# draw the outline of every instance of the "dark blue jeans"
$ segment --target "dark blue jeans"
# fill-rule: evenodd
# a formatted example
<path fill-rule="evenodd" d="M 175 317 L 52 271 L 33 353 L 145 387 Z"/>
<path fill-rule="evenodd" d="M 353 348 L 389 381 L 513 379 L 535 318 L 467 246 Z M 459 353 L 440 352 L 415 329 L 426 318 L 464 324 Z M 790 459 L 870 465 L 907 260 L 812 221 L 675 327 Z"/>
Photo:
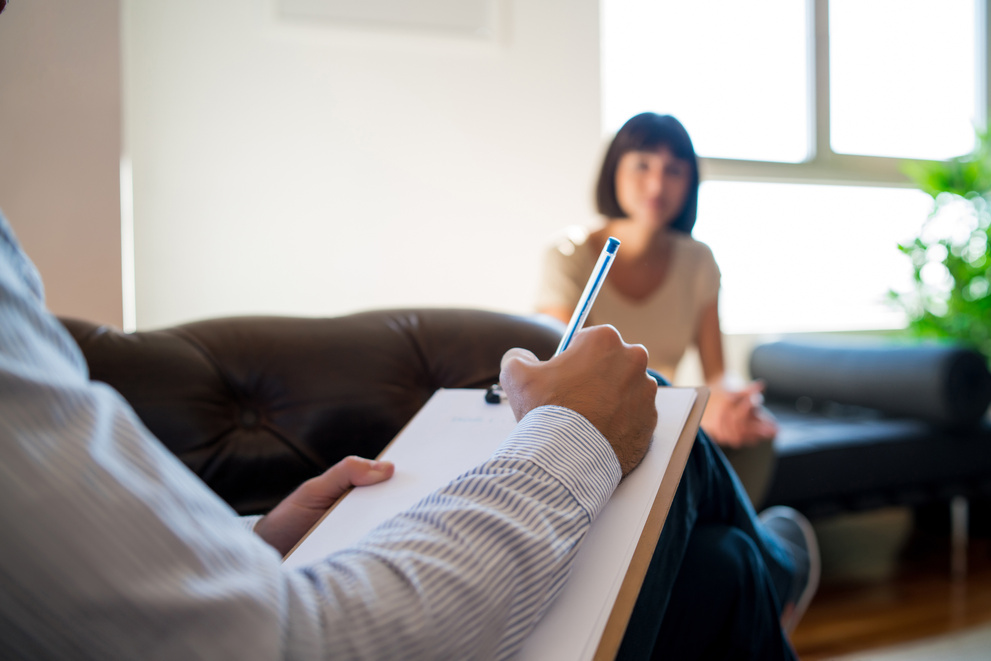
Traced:
<path fill-rule="evenodd" d="M 761 525 L 740 482 L 717 446 L 700 430 L 693 447 L 639 595 L 617 658 L 625 660 L 659 658 L 682 659 L 795 659 L 795 655 L 780 625 L 781 608 L 792 583 L 793 559 Z"/>

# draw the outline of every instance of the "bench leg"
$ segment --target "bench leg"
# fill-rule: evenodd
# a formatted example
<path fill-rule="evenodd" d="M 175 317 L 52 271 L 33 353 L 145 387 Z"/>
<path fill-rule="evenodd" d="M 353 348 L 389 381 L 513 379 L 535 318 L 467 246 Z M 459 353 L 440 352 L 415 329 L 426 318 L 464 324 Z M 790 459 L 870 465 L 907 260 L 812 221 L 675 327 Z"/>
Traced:
<path fill-rule="evenodd" d="M 967 572 L 967 553 L 968 547 L 969 503 L 967 498 L 963 496 L 955 496 L 950 503 L 951 537 L 951 576 L 955 579 L 965 579 Z"/>

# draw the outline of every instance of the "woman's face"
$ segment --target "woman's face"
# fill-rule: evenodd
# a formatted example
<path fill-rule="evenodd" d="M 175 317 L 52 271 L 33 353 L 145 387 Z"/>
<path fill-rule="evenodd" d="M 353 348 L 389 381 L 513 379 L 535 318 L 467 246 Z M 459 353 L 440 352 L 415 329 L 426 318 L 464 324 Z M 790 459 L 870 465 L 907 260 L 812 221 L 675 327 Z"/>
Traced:
<path fill-rule="evenodd" d="M 665 145 L 653 151 L 629 151 L 621 157 L 616 170 L 616 195 L 620 207 L 630 219 L 648 223 L 654 226 L 666 227 L 683 211 L 692 179 L 692 169 L 689 162 L 676 157 Z"/>

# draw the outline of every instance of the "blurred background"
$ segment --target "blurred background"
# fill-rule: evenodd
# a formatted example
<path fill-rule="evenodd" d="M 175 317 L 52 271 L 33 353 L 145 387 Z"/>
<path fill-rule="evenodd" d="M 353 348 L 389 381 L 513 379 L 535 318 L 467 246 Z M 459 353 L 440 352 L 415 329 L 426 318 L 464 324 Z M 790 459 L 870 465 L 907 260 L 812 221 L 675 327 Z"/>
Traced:
<path fill-rule="evenodd" d="M 53 312 L 134 328 L 151 328 L 207 317 L 237 314 L 336 315 L 364 309 L 430 305 L 531 312 L 542 251 L 566 225 L 595 223 L 591 189 L 606 143 L 626 118 L 647 109 L 681 118 L 704 160 L 697 237 L 711 246 L 723 272 L 722 320 L 731 339 L 767 333 L 892 329 L 907 323 L 886 292 L 912 286 L 912 264 L 896 247 L 919 234 L 933 201 L 901 172 L 904 159 L 944 159 L 969 153 L 988 113 L 987 14 L 984 0 L 766 0 L 762 2 L 635 0 L 182 0 L 173 2 L 32 0 L 9 5 L 0 28 L 0 205 L 43 274 Z"/>

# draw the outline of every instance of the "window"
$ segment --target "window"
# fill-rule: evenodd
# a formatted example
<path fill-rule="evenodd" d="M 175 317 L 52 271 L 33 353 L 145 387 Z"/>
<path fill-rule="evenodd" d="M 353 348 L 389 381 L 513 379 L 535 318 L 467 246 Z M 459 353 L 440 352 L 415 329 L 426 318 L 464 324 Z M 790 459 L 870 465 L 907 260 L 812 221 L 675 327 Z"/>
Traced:
<path fill-rule="evenodd" d="M 804 3 L 793 0 L 765 0 L 760 3 L 724 2 L 652 2 L 640 0 L 603 0 L 603 107 L 607 131 L 615 132 L 626 119 L 646 109 L 661 108 L 680 119 L 692 135 L 698 152 L 712 157 L 795 162 L 802 162 L 810 155 L 806 19 Z M 684 33 L 682 26 L 696 26 Z"/>
<path fill-rule="evenodd" d="M 972 125 L 976 111 L 975 0 L 908 1 L 904 0 L 829 0 L 830 132 L 832 150 L 839 153 L 941 160 L 966 153 L 974 147 Z"/>
<path fill-rule="evenodd" d="M 897 244 L 911 239 L 928 212 L 932 199 L 920 191 L 903 188 L 711 181 L 702 184 L 698 220 L 693 235 L 710 246 L 722 272 L 721 319 L 724 333 L 757 333 L 823 331 L 898 327 L 904 323 L 899 312 L 885 303 L 887 289 L 909 290 L 912 271 L 906 258 L 897 250 Z"/>
<path fill-rule="evenodd" d="M 987 71 L 988 18 L 986 0 L 771 0 L 743 3 L 730 0 L 602 0 L 602 75 L 604 132 L 612 135 L 628 117 L 645 110 L 676 115 L 686 125 L 702 158 L 703 179 L 696 236 L 711 246 L 723 272 L 721 315 L 726 332 L 877 329 L 898 327 L 905 322 L 884 300 L 888 288 L 903 288 L 912 271 L 895 246 L 915 235 L 928 215 L 931 200 L 913 189 L 900 170 L 902 158 L 942 159 L 968 152 L 974 145 L 973 126 L 988 116 Z"/>

